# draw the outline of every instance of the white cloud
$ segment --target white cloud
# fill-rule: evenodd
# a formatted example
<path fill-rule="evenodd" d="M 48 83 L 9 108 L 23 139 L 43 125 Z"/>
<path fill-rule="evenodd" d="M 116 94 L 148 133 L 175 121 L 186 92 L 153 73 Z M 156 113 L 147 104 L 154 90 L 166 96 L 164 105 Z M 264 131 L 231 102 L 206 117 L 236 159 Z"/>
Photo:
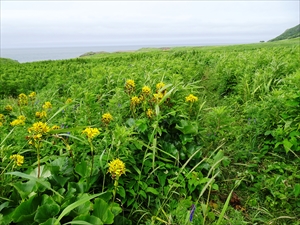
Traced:
<path fill-rule="evenodd" d="M 214 40 L 224 42 L 242 42 L 249 41 L 256 42 L 263 39 L 270 39 L 282 32 L 286 29 L 299 23 L 299 2 L 291 1 L 197 1 L 186 2 L 156 1 L 151 2 L 131 1 L 30 1 L 13 2 L 1 1 L 1 47 L 39 46 L 48 45 L 69 45 L 73 43 L 83 45 L 95 44 L 99 45 L 103 44 L 134 43 L 146 40 L 150 42 L 169 41 L 192 41 L 199 42 Z"/>

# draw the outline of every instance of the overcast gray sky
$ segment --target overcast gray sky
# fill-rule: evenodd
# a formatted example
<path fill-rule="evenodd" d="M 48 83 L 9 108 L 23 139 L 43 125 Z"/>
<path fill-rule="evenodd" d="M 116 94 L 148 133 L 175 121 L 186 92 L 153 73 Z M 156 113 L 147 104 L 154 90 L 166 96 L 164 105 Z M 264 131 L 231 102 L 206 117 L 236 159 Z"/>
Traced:
<path fill-rule="evenodd" d="M 15 1 L 1 0 L 1 48 L 40 47 L 85 46 L 123 45 L 192 44 L 198 44 L 251 43 L 274 38 L 289 28 L 295 26 L 300 23 L 299 8 L 299 0 L 291 1 L 282 0 L 270 1 L 41 1 Z"/>

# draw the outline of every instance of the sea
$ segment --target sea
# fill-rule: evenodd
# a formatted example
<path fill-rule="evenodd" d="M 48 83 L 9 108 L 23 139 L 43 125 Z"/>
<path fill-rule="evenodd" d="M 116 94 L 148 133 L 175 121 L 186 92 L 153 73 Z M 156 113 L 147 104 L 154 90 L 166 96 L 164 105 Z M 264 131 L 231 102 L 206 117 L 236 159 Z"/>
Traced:
<path fill-rule="evenodd" d="M 194 44 L 188 44 L 186 45 L 180 44 L 176 45 L 137 45 L 115 46 L 99 46 L 77 47 L 66 47 L 32 48 L 0 48 L 0 57 L 5 58 L 9 58 L 17 61 L 21 63 L 49 60 L 58 60 L 76 58 L 86 53 L 91 52 L 100 52 L 102 51 L 110 53 L 120 51 L 132 51 L 144 48 L 174 47 L 177 46 L 198 46 Z"/>

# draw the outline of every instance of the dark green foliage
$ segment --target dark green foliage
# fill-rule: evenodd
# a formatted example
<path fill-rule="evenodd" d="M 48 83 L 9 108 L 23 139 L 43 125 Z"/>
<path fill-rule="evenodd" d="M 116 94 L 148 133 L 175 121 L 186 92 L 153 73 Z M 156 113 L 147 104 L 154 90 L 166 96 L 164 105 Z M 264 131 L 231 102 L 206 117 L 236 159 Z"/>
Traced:
<path fill-rule="evenodd" d="M 273 39 L 269 40 L 269 42 L 282 40 L 295 38 L 300 37 L 300 24 L 294 27 L 287 29 L 285 32 Z"/>
<path fill-rule="evenodd" d="M 0 224 L 59 224 L 88 222 L 92 224 L 276 224 L 298 224 L 299 218 L 300 176 L 299 114 L 300 94 L 300 45 L 295 39 L 288 41 L 235 46 L 174 48 L 166 51 L 156 50 L 127 53 L 97 54 L 77 59 L 16 64 L 2 64 L 1 69 L 1 90 L 0 113 L 4 115 L 0 132 L 1 175 L 0 179 Z M 47 118 L 41 119 L 51 125 L 58 125 L 60 129 L 51 131 L 43 141 L 40 153 L 41 163 L 40 178 L 37 178 L 37 159 L 34 147 L 28 143 L 28 128 L 40 119 L 35 118 L 35 112 L 43 110 L 42 105 L 49 100 L 54 107 L 47 110 Z M 119 157 L 126 165 L 126 173 L 120 177 L 117 183 L 108 171 L 108 162 Z M 37 92 L 36 99 L 30 100 L 28 105 L 18 106 L 18 95 L 22 92 L 29 94 L 32 90 Z M 90 143 L 81 131 L 89 126 L 99 128 L 100 133 Z M 17 168 L 8 157 L 18 153 L 25 156 L 24 164 Z M 155 100 L 156 86 L 160 81 L 166 84 L 163 98 L 159 101 Z M 20 115 L 25 115 L 27 119 L 24 126 L 11 127 L 10 123 Z M 125 91 L 125 82 L 129 79 L 135 80 L 135 88 L 131 91 Z M 108 125 L 101 121 L 102 115 L 108 112 L 114 117 Z M 146 85 L 152 89 L 151 96 L 142 96 L 142 89 Z M 140 97 L 142 103 L 133 106 L 130 99 L 135 96 Z M 190 94 L 195 95 L 199 101 L 187 102 L 185 98 Z M 196 206 L 192 223 L 189 218 L 192 204 Z M 230 192 L 238 204 L 226 201 Z M 155 113 L 149 118 L 146 113 L 149 107 Z M 6 111 L 5 105 L 13 105 L 13 111 Z M 218 222 L 221 214 L 226 211 L 223 219 Z M 65 103 L 68 98 L 73 100 L 69 103 Z"/>

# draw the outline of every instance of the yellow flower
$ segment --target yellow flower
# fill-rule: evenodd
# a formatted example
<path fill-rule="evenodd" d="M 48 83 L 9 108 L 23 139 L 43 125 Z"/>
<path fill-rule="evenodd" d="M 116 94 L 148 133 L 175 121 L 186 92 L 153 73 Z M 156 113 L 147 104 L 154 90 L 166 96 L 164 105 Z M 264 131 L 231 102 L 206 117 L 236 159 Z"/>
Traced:
<path fill-rule="evenodd" d="M 163 93 L 160 92 L 156 94 L 153 94 L 154 100 L 157 102 L 161 100 L 164 96 Z"/>
<path fill-rule="evenodd" d="M 100 132 L 97 128 L 93 128 L 87 127 L 86 129 L 82 131 L 83 134 L 87 134 L 85 135 L 89 138 L 87 139 L 91 139 L 100 134 Z"/>
<path fill-rule="evenodd" d="M 0 127 L 4 125 L 2 124 L 4 123 L 0 122 Z"/>
<path fill-rule="evenodd" d="M 52 104 L 49 102 L 45 102 L 43 106 L 41 106 L 45 109 L 49 109 L 52 108 Z"/>
<path fill-rule="evenodd" d="M 28 104 L 28 100 L 27 96 L 23 93 L 22 92 L 19 96 L 18 104 L 21 105 L 27 105 Z"/>
<path fill-rule="evenodd" d="M 32 136 L 34 140 L 40 140 L 42 138 L 42 134 L 38 133 L 40 134 L 37 134 Z"/>
<path fill-rule="evenodd" d="M 145 99 L 144 96 L 141 95 L 139 98 L 140 103 L 141 102 Z"/>
<path fill-rule="evenodd" d="M 149 95 L 151 91 L 151 88 L 148 86 L 144 86 L 142 89 L 142 93 L 146 95 Z"/>
<path fill-rule="evenodd" d="M 32 127 L 28 128 L 28 132 L 30 133 L 39 134 L 43 135 L 49 132 L 50 130 L 50 129 L 47 125 L 47 123 L 39 122 L 35 122 L 37 123 L 34 123 Z"/>
<path fill-rule="evenodd" d="M 13 109 L 11 105 L 6 105 L 5 108 L 6 111 L 12 111 Z"/>
<path fill-rule="evenodd" d="M 124 175 L 126 170 L 125 166 L 124 162 L 123 162 L 119 159 L 118 158 L 114 160 L 109 163 L 108 162 L 109 167 L 108 171 L 112 176 L 113 179 L 118 179 L 123 173 Z"/>
<path fill-rule="evenodd" d="M 72 103 L 73 100 L 70 98 L 68 98 L 65 103 L 68 104 Z"/>
<path fill-rule="evenodd" d="M 24 121 L 26 120 L 26 117 L 22 115 L 21 115 L 17 117 L 19 118 L 17 119 Z"/>
<path fill-rule="evenodd" d="M 102 115 L 102 122 L 106 124 L 110 123 L 113 118 L 111 114 L 110 113 L 106 113 Z"/>
<path fill-rule="evenodd" d="M 0 122 L 4 122 L 5 120 L 5 116 L 2 114 L 0 114 Z"/>
<path fill-rule="evenodd" d="M 149 109 L 148 109 L 146 113 L 146 114 L 150 119 L 154 114 L 153 110 Z"/>
<path fill-rule="evenodd" d="M 191 94 L 185 98 L 186 100 L 186 102 L 191 102 L 192 103 L 198 101 L 198 97 L 197 97 L 192 94 Z"/>
<path fill-rule="evenodd" d="M 54 130 L 60 129 L 60 127 L 56 125 L 54 125 L 54 127 L 53 125 L 51 129 Z"/>
<path fill-rule="evenodd" d="M 135 96 L 131 98 L 131 105 L 135 106 L 136 105 L 140 103 L 140 99 L 136 96 Z"/>
<path fill-rule="evenodd" d="M 166 85 L 162 82 L 158 83 L 156 86 L 157 91 L 158 90 L 164 87 Z"/>
<path fill-rule="evenodd" d="M 31 100 L 34 100 L 36 96 L 36 92 L 32 92 L 28 95 Z"/>
<path fill-rule="evenodd" d="M 12 121 L 10 124 L 12 126 L 25 125 L 25 123 L 26 117 L 22 115 L 18 116 L 18 118 Z"/>
<path fill-rule="evenodd" d="M 134 80 L 130 79 L 126 81 L 125 88 L 128 90 L 133 90 L 135 88 L 135 84 Z"/>
<path fill-rule="evenodd" d="M 40 112 L 36 112 L 35 116 L 38 118 L 46 118 L 47 116 L 47 112 L 46 111 L 42 111 Z"/>
<path fill-rule="evenodd" d="M 18 166 L 22 166 L 22 165 L 24 162 L 24 156 L 22 156 L 18 154 L 13 154 L 15 155 L 11 155 L 10 158 L 10 159 L 14 160 L 16 165 Z"/>

